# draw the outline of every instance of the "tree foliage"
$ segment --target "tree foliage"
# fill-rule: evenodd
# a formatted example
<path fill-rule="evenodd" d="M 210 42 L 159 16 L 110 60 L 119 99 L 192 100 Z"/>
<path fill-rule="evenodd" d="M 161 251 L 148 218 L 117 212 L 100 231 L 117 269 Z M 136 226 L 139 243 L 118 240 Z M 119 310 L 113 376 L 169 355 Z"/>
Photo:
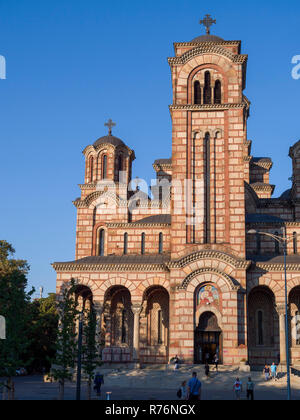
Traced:
<path fill-rule="evenodd" d="M 34 290 L 28 293 L 26 290 L 27 284 L 27 275 L 29 270 L 29 266 L 25 260 L 18 260 L 13 258 L 15 251 L 9 243 L 0 239 L 0 314 L 5 317 L 6 323 L 6 340 L 0 340 L 0 376 L 10 377 L 15 375 L 16 369 L 24 365 L 23 355 L 30 343 L 28 337 L 28 326 L 30 322 L 30 300 Z"/>

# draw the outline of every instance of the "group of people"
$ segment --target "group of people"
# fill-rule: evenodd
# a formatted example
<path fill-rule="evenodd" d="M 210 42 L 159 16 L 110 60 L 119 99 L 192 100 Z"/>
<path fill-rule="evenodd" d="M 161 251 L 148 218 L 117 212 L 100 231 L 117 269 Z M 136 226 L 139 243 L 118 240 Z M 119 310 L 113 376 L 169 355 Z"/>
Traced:
<path fill-rule="evenodd" d="M 235 394 L 235 398 L 238 400 L 242 399 L 241 398 L 241 395 L 243 391 L 243 385 L 239 378 L 236 378 L 236 380 L 233 386 L 233 390 Z M 254 384 L 251 378 L 252 377 L 248 377 L 247 386 L 246 384 L 247 392 L 247 400 L 254 400 Z"/>
<path fill-rule="evenodd" d="M 263 372 L 265 376 L 265 380 L 268 381 L 271 377 L 273 380 L 277 380 L 277 367 L 274 361 L 270 368 L 267 364 L 266 364 L 263 370 Z"/>
<path fill-rule="evenodd" d="M 197 378 L 197 372 L 193 372 L 192 377 L 188 382 L 187 384 L 187 381 L 182 382 L 181 386 L 177 393 L 177 397 L 182 400 L 186 400 L 197 401 L 201 400 L 201 391 L 202 385 L 201 381 Z"/>

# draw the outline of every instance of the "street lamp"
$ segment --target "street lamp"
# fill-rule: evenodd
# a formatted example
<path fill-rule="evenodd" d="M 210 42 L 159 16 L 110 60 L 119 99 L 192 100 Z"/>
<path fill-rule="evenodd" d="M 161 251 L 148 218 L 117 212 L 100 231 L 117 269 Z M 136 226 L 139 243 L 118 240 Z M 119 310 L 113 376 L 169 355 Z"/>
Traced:
<path fill-rule="evenodd" d="M 287 245 L 290 241 L 294 239 L 294 235 L 291 237 L 287 237 L 285 227 L 282 227 L 283 236 L 279 236 L 277 235 L 265 232 L 260 232 L 254 229 L 248 231 L 248 234 L 253 234 L 264 235 L 268 236 L 272 238 L 279 243 L 283 244 L 284 256 L 284 265 L 285 287 L 285 328 L 286 350 L 286 356 L 287 378 L 287 399 L 290 400 L 291 398 L 290 374 L 290 366 L 289 343 L 289 334 L 288 311 L 288 300 L 287 277 L 286 259 L 287 253 Z"/>
<path fill-rule="evenodd" d="M 81 374 L 82 354 L 82 343 L 83 323 L 83 312 L 79 312 L 79 321 L 78 340 L 78 349 L 77 366 L 77 370 L 76 399 L 77 401 L 81 399 Z"/>

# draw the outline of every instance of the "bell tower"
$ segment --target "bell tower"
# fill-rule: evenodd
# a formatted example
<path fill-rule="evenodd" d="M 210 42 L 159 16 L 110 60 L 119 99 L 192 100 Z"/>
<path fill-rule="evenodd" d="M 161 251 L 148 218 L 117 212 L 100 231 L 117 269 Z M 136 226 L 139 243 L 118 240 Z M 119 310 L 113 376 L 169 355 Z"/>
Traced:
<path fill-rule="evenodd" d="M 249 115 L 249 102 L 243 94 L 246 78 L 247 55 L 241 55 L 241 41 L 226 41 L 219 37 L 210 34 L 210 27 L 217 22 L 208 15 L 199 22 L 206 27 L 206 34 L 196 38 L 189 42 L 174 43 L 175 56 L 168 60 L 171 68 L 173 91 L 173 103 L 170 107 L 172 122 L 172 156 L 173 182 L 172 197 L 173 201 L 172 218 L 172 258 L 187 253 L 191 249 L 223 249 L 245 259 L 245 240 L 244 155 L 245 145 L 247 141 L 247 119 Z M 178 191 L 185 194 L 183 199 L 179 198 Z"/>

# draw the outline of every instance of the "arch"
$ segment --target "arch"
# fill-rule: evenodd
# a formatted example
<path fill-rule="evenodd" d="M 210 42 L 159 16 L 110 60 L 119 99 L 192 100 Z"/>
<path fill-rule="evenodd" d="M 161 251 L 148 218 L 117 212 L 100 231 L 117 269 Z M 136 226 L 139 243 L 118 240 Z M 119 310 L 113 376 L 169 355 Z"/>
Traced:
<path fill-rule="evenodd" d="M 73 280 L 76 285 L 79 286 L 85 286 L 89 288 L 92 292 L 94 296 L 100 287 L 92 280 L 90 280 L 88 276 L 86 277 L 78 277 L 74 278 L 72 275 L 70 278 L 70 281 L 65 281 L 61 286 L 59 289 L 58 294 L 61 294 L 63 290 L 64 290 L 71 287 L 71 280 Z"/>
<path fill-rule="evenodd" d="M 141 289 L 143 294 L 144 294 L 147 289 L 153 286 L 160 286 L 167 290 L 169 294 L 170 292 L 170 285 L 168 280 L 163 278 L 155 277 L 151 277 L 150 279 L 144 280 L 140 288 Z"/>
<path fill-rule="evenodd" d="M 300 346 L 300 286 L 297 286 L 290 290 L 288 298 L 289 305 L 290 325 L 289 331 L 290 333 L 290 342 L 292 347 L 296 347 Z"/>
<path fill-rule="evenodd" d="M 90 307 L 91 308 L 92 308 L 94 303 L 93 300 L 93 293 L 91 289 L 87 286 L 80 284 L 78 284 L 75 290 L 75 298 L 78 303 L 80 306 L 79 310 L 83 310 L 87 308 L 87 303 L 89 303 Z"/>
<path fill-rule="evenodd" d="M 97 292 L 97 296 L 102 302 L 106 300 L 106 296 L 108 292 L 109 293 L 110 289 L 116 286 L 123 286 L 129 290 L 131 294 L 132 298 L 132 300 L 136 300 L 135 297 L 134 293 L 136 289 L 136 285 L 131 281 L 126 278 L 128 277 L 122 277 L 118 275 L 116 279 L 111 276 L 109 280 L 107 280 L 99 287 L 99 291 Z"/>
<path fill-rule="evenodd" d="M 223 338 L 222 329 L 220 326 L 221 316 L 215 308 L 208 308 L 202 308 L 201 312 L 197 313 L 195 323 L 194 357 L 195 363 L 201 363 L 212 362 L 216 353 L 219 360 L 222 360 L 222 356 Z"/>
<path fill-rule="evenodd" d="M 279 318 L 276 310 L 275 295 L 269 287 L 265 286 L 257 286 L 248 294 L 248 332 L 249 360 L 254 364 L 260 364 L 271 363 L 271 359 L 278 355 L 279 349 Z"/>
<path fill-rule="evenodd" d="M 207 274 L 212 274 L 215 280 L 218 279 L 216 283 L 220 289 L 225 287 L 228 291 L 234 290 L 237 291 L 241 286 L 234 284 L 232 278 L 226 274 L 215 269 L 209 268 L 203 268 L 193 272 L 184 279 L 179 289 L 184 289 L 188 291 L 193 291 L 198 285 L 207 283 L 207 280 L 200 283 L 197 282 L 197 277 Z M 208 282 L 214 283 L 214 280 Z"/>

